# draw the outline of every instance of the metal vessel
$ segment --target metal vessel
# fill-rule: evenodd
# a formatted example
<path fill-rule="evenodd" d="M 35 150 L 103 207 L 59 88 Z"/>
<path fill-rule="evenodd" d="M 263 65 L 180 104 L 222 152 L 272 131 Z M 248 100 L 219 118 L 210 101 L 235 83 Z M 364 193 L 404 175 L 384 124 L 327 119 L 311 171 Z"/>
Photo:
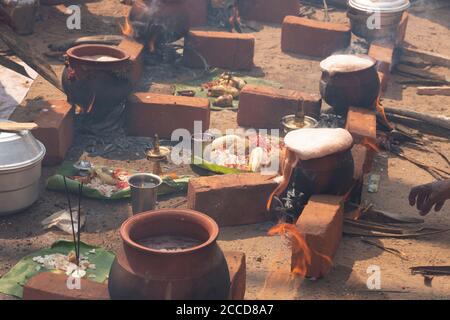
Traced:
<path fill-rule="evenodd" d="M 369 40 L 382 39 L 390 39 L 395 38 L 398 26 L 401 20 L 403 13 L 409 8 L 410 4 L 409 0 L 348 0 L 348 10 L 347 15 L 350 19 L 352 31 L 355 35 Z"/>
<path fill-rule="evenodd" d="M 29 131 L 22 131 L 18 133 L 0 132 L 0 216 L 18 212 L 32 205 L 38 199 L 39 193 L 39 180 L 41 176 L 41 164 L 46 152 L 44 145 L 33 137 Z"/>

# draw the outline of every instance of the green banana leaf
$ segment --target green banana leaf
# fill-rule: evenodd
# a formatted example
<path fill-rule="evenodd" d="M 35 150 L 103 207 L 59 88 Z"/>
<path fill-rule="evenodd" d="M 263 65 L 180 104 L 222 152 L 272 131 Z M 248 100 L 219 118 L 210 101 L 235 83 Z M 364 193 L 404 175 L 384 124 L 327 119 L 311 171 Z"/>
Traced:
<path fill-rule="evenodd" d="M 77 170 L 73 166 L 73 162 L 64 162 L 56 174 L 47 179 L 46 184 L 47 189 L 55 191 L 65 191 L 64 180 L 64 176 L 72 176 L 77 174 Z M 163 184 L 158 189 L 158 195 L 164 195 L 176 193 L 181 193 L 186 191 L 189 180 L 192 176 L 183 176 L 177 179 L 176 179 L 167 176 L 163 178 Z M 96 189 L 90 188 L 84 185 L 83 190 L 83 195 L 86 197 L 96 199 L 115 200 L 128 198 L 132 195 L 129 187 L 111 195 L 111 197 L 107 197 Z M 67 187 L 70 193 L 78 194 L 80 182 L 66 177 Z"/>
<path fill-rule="evenodd" d="M 232 107 L 217 107 L 212 105 L 212 104 L 215 99 L 207 96 L 208 91 L 202 88 L 201 85 L 204 83 L 213 81 L 218 79 L 224 71 L 218 69 L 208 74 L 208 76 L 187 83 L 181 83 L 175 84 L 176 93 L 183 90 L 192 90 L 196 93 L 195 97 L 207 98 L 211 101 L 211 110 L 217 111 L 226 110 L 238 110 L 239 101 L 234 99 Z M 240 76 L 236 74 L 240 78 L 246 81 L 248 85 L 267 86 L 276 88 L 280 88 L 283 86 L 279 83 L 275 82 L 266 80 L 262 78 L 258 78 L 249 76 Z"/>
<path fill-rule="evenodd" d="M 246 171 L 222 166 L 212 163 L 198 157 L 195 157 L 193 163 L 192 161 L 192 165 L 196 166 L 203 169 L 208 170 L 208 171 L 220 174 L 231 174 L 244 173 L 248 173 L 251 171 Z"/>
<path fill-rule="evenodd" d="M 32 261 L 33 257 L 58 253 L 66 255 L 71 251 L 74 250 L 74 244 L 72 241 L 62 240 L 58 240 L 48 249 L 42 249 L 23 258 L 6 274 L 0 279 L 0 292 L 4 294 L 14 296 L 18 298 L 23 298 L 23 287 L 29 279 L 39 273 L 49 271 L 56 272 L 56 270 L 51 271 L 43 267 L 39 263 Z M 86 278 L 92 281 L 103 283 L 108 279 L 109 272 L 115 256 L 114 254 L 102 248 L 94 246 L 81 242 L 80 245 L 80 254 L 88 257 L 90 262 L 96 265 L 96 270 L 87 269 Z M 95 253 L 89 253 L 91 249 L 95 249 Z"/>

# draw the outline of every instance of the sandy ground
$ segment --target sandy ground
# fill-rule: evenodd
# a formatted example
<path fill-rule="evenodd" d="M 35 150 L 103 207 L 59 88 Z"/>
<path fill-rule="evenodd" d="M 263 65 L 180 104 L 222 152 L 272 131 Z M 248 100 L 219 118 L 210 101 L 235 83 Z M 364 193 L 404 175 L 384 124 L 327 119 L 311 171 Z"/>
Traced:
<path fill-rule="evenodd" d="M 384 239 L 376 240 L 385 245 L 403 251 L 410 259 L 406 261 L 361 242 L 358 238 L 344 237 L 335 258 L 333 271 L 324 279 L 317 281 L 292 281 L 288 280 L 290 252 L 283 239 L 265 236 L 272 223 L 262 224 L 221 229 L 220 244 L 224 250 L 240 250 L 247 254 L 247 299 L 266 298 L 295 299 L 439 299 L 448 298 L 450 294 L 450 277 L 436 277 L 430 286 L 425 286 L 422 276 L 412 276 L 408 267 L 423 265 L 450 265 L 450 233 L 409 240 Z M 64 195 L 45 190 L 43 185 L 46 178 L 54 173 L 57 168 L 44 168 L 42 183 L 42 194 L 38 202 L 21 214 L 0 218 L 0 276 L 6 273 L 21 257 L 49 245 L 59 238 L 70 238 L 59 231 L 43 231 L 39 222 L 47 216 L 65 206 Z M 252 73 L 280 83 L 286 88 L 317 92 L 320 75 L 319 61 L 282 53 L 280 49 L 280 25 L 261 25 L 261 30 L 255 33 L 257 44 L 255 60 L 257 67 Z M 119 25 L 129 7 L 119 4 L 117 0 L 104 0 L 100 2 L 90 2 L 82 5 L 82 31 L 68 31 L 65 27 L 65 18 L 62 7 L 43 7 L 35 35 L 25 38 L 37 51 L 44 52 L 48 43 L 71 36 L 119 33 Z M 373 172 L 382 175 L 378 193 L 369 194 L 364 190 L 364 202 L 373 203 L 377 208 L 416 217 L 417 212 L 407 204 L 407 194 L 412 186 L 432 181 L 431 176 L 410 163 L 383 152 L 376 157 Z M 85 200 L 84 205 L 87 210 L 87 224 L 81 240 L 114 250 L 122 244 L 117 231 L 121 224 L 131 213 L 128 201 L 113 202 Z M 450 55 L 450 22 L 448 18 L 450 7 L 444 7 L 436 10 L 415 11 L 411 14 L 406 41 L 419 48 Z M 450 98 L 441 96 L 429 97 L 415 95 L 415 87 L 405 87 L 395 82 L 401 77 L 393 75 L 384 99 L 384 105 L 405 108 L 427 113 L 450 115 Z M 145 139 L 124 151 L 101 156 L 86 153 L 84 146 L 89 143 L 84 136 L 77 135 L 76 142 L 67 158 L 75 160 L 84 156 L 99 163 L 145 170 L 151 169 L 144 157 Z M 170 66 L 147 66 L 142 88 L 152 81 L 170 83 L 175 79 L 192 76 L 192 72 L 178 65 Z M 236 127 L 236 113 L 229 111 L 213 112 L 211 126 L 221 129 Z M 28 95 L 28 100 L 40 96 L 47 98 L 65 98 L 62 94 L 49 88 L 42 79 L 38 78 Z M 448 203 L 439 214 L 432 214 L 426 218 L 426 226 L 450 228 L 450 206 Z M 368 266 L 380 266 L 382 291 L 368 291 L 366 286 Z M 450 156 L 449 137 L 440 131 L 439 136 L 427 136 L 445 155 Z M 407 152 L 429 163 L 448 168 L 439 156 L 411 150 Z M 159 208 L 170 207 L 182 200 L 181 196 L 160 199 Z M 169 172 L 190 173 L 190 167 L 178 167 L 168 164 L 164 169 Z M 332 11 L 333 21 L 344 21 L 344 12 Z M 437 73 L 448 74 L 449 69 L 435 68 Z M 53 61 L 55 70 L 61 71 L 61 64 Z"/>

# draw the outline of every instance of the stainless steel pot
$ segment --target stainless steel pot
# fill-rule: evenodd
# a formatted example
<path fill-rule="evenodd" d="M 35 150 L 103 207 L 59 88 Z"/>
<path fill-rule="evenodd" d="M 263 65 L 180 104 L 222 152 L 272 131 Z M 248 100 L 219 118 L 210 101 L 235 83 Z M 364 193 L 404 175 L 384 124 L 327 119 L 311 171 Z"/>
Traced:
<path fill-rule="evenodd" d="M 19 133 L 14 133 L 0 132 L 0 216 L 18 212 L 32 205 L 38 199 L 39 191 L 39 181 L 41 174 L 41 163 L 46 151 L 44 145 L 33 137 L 29 131 L 23 131 Z"/>
<path fill-rule="evenodd" d="M 348 0 L 348 6 L 349 8 L 347 14 L 350 20 L 353 33 L 358 36 L 369 40 L 382 39 L 390 39 L 395 37 L 403 12 L 409 8 L 410 4 L 409 0 Z M 379 20 L 375 19 L 375 15 L 379 15 Z M 377 21 L 380 23 L 378 26 L 374 23 Z"/>

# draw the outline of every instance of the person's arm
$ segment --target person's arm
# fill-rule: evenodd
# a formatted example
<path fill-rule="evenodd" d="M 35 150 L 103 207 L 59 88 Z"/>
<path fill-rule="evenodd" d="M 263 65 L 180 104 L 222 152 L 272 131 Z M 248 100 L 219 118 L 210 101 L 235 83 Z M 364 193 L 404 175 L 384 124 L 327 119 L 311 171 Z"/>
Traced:
<path fill-rule="evenodd" d="M 450 199 L 450 179 L 446 179 L 448 180 L 439 181 L 415 187 L 412 189 L 409 195 L 409 202 L 411 206 L 416 206 L 422 216 L 428 214 L 433 207 L 436 212 L 441 210 L 446 200 Z"/>

